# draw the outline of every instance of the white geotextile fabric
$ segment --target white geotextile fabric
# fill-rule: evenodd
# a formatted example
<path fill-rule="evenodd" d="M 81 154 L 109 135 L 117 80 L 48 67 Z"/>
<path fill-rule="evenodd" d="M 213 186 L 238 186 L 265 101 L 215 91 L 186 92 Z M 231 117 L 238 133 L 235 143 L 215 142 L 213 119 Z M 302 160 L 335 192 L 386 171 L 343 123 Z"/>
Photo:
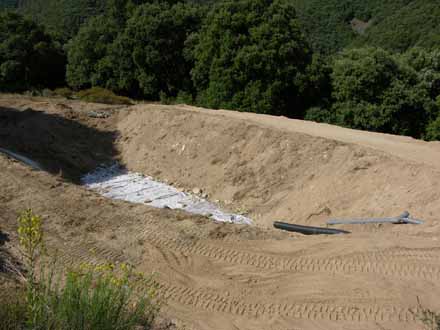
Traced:
<path fill-rule="evenodd" d="M 137 203 L 143 203 L 158 208 L 181 209 L 190 213 L 207 216 L 216 221 L 233 223 L 238 224 L 252 224 L 252 220 L 241 215 L 234 214 L 223 212 L 214 204 L 199 197 L 182 192 L 171 186 L 160 182 L 154 181 L 151 177 L 147 177 L 137 173 L 128 172 L 117 165 L 113 165 L 108 167 L 102 167 L 86 175 L 81 179 L 84 186 L 95 191 L 108 198 L 117 199 Z"/>

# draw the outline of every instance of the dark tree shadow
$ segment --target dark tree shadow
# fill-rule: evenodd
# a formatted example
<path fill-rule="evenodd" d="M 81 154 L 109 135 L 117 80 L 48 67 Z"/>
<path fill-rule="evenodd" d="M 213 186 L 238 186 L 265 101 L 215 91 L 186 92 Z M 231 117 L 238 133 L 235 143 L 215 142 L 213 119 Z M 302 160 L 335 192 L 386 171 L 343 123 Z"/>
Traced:
<path fill-rule="evenodd" d="M 75 119 L 70 119 L 61 115 L 48 113 L 31 109 L 21 110 L 10 108 L 0 107 L 0 147 L 29 158 L 41 164 L 43 169 L 55 175 L 59 175 L 66 179 L 78 184 L 81 176 L 93 170 L 100 165 L 115 161 L 117 154 L 115 143 L 117 136 L 116 131 L 95 128 L 84 124 Z"/>
<path fill-rule="evenodd" d="M 0 246 L 4 245 L 7 242 L 9 242 L 9 238 L 8 234 L 5 233 L 0 230 Z"/>

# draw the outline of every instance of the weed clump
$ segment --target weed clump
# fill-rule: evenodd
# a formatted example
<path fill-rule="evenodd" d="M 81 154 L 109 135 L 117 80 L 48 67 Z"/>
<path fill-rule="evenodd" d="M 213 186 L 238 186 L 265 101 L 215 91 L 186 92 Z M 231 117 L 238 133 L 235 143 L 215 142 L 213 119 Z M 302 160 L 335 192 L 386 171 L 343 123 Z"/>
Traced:
<path fill-rule="evenodd" d="M 42 218 L 33 214 L 30 209 L 21 214 L 18 220 L 19 224 L 18 235 L 24 261 L 26 266 L 25 285 L 13 290 L 8 290 L 9 294 L 0 300 L 0 330 L 48 330 L 131 330 L 150 329 L 159 311 L 160 307 L 157 297 L 157 286 L 152 276 L 148 276 L 135 272 L 134 268 L 127 264 L 116 265 L 112 264 L 93 265 L 83 264 L 68 270 L 60 270 L 56 263 L 46 261 L 42 225 Z"/>

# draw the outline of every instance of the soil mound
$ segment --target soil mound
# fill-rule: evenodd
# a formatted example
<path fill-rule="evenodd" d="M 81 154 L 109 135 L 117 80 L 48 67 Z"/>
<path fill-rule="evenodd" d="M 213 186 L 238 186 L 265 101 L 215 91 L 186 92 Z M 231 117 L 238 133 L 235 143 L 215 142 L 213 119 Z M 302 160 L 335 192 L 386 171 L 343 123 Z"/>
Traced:
<path fill-rule="evenodd" d="M 238 211 L 247 212 L 259 225 L 270 226 L 275 219 L 303 224 L 321 225 L 330 217 L 351 217 L 394 216 L 408 209 L 413 216 L 427 220 L 429 225 L 434 225 L 437 216 L 440 212 L 440 170 L 426 162 L 402 158 L 400 154 L 403 142 L 409 150 L 430 151 L 435 161 L 435 146 L 408 138 L 349 130 L 342 128 L 267 116 L 249 114 L 236 114 L 226 111 L 213 111 L 174 106 L 142 105 L 131 111 L 120 120 L 118 126 L 121 136 L 118 145 L 123 162 L 127 167 L 189 189 L 197 187 L 207 193 L 211 200 L 219 200 L 227 205 L 231 205 Z M 350 134 L 360 135 L 359 141 L 353 140 Z M 394 144 L 396 148 L 394 153 L 388 151 Z M 264 123 L 267 117 L 269 124 Z M 365 133 L 367 138 L 361 137 Z"/>

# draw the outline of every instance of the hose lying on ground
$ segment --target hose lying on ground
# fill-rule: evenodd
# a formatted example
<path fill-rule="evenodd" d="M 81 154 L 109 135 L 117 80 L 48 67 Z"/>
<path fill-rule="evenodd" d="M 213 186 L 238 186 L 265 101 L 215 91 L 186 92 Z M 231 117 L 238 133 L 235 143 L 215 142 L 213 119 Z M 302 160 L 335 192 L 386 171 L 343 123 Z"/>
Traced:
<path fill-rule="evenodd" d="M 350 232 L 342 230 L 326 228 L 315 227 L 298 225 L 294 224 L 290 224 L 282 222 L 274 222 L 274 226 L 275 228 L 288 231 L 301 233 L 305 235 L 320 235 L 345 234 L 349 234 Z"/>
<path fill-rule="evenodd" d="M 424 221 L 410 217 L 409 211 L 404 211 L 401 215 L 397 217 L 385 218 L 374 218 L 352 219 L 345 219 L 347 220 L 336 219 L 328 220 L 327 225 L 346 224 L 344 225 L 351 224 L 373 224 L 380 223 L 403 224 L 423 224 Z"/>
<path fill-rule="evenodd" d="M 0 153 L 4 154 L 25 164 L 29 166 L 35 170 L 42 170 L 42 166 L 38 163 L 28 158 L 16 153 L 3 148 L 0 148 Z"/>

